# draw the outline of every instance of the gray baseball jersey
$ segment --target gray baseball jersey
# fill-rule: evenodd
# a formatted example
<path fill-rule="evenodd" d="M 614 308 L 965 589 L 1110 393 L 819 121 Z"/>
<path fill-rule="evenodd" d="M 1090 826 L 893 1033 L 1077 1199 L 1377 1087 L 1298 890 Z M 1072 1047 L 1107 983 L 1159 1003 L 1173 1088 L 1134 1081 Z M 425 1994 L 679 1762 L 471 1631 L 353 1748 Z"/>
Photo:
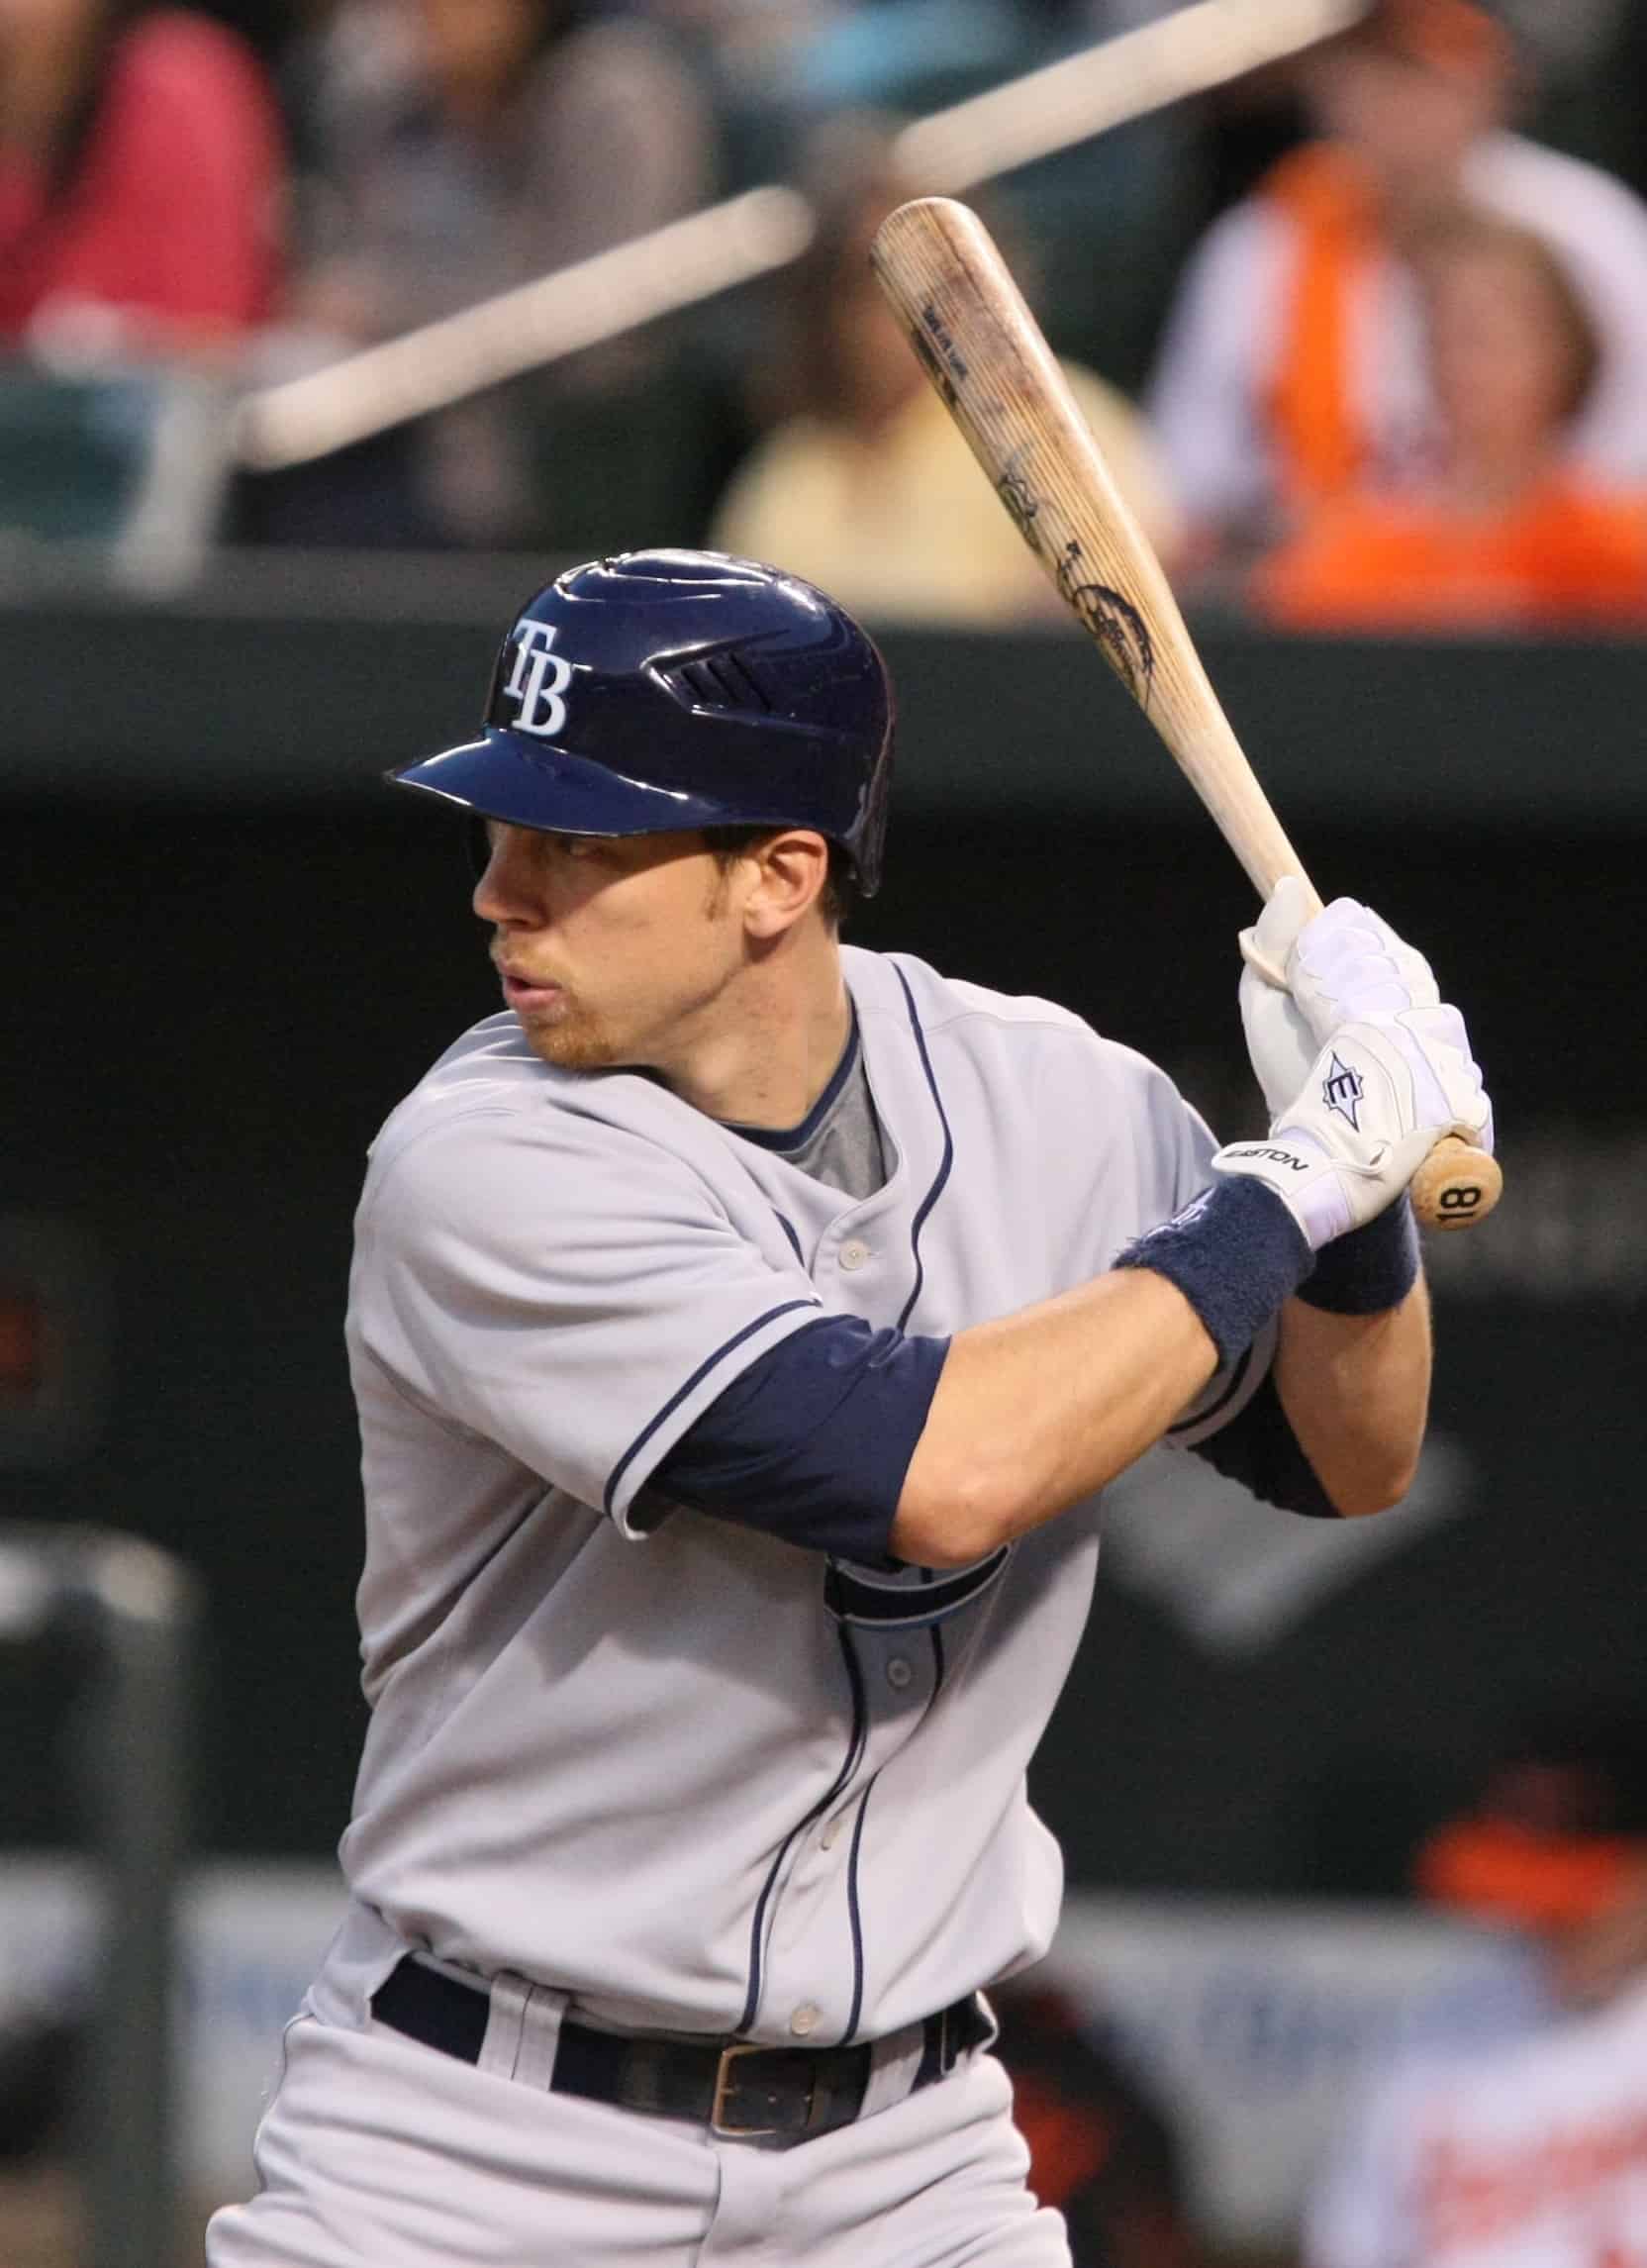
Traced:
<path fill-rule="evenodd" d="M 1025 1772 L 1084 1627 L 1097 1551 L 1096 1499 L 966 1570 L 856 1566 L 665 1501 L 648 1484 L 671 1448 L 749 1363 L 826 1314 L 936 1335 L 1015 1311 L 1088 1279 L 1204 1186 L 1212 1137 L 1161 1072 L 1057 1007 L 943 979 L 917 960 L 845 948 L 843 957 L 888 1172 L 882 1187 L 856 1199 L 696 1111 L 643 1074 L 557 1072 L 533 1054 L 512 1015 L 491 1017 L 464 1035 L 394 1114 L 374 1146 L 358 1220 L 347 1335 L 362 1431 L 368 1542 L 358 1601 L 370 1727 L 341 1859 L 353 1894 L 385 1938 L 487 1975 L 506 1969 L 566 1990 L 596 2022 L 820 2043 L 885 2034 L 1030 1961 L 1050 1942 L 1062 1885 L 1058 1850 L 1026 1802 Z M 1267 1367 L 1267 1342 L 1212 1386 L 1176 1434 L 1187 1443 L 1236 1415 Z"/>

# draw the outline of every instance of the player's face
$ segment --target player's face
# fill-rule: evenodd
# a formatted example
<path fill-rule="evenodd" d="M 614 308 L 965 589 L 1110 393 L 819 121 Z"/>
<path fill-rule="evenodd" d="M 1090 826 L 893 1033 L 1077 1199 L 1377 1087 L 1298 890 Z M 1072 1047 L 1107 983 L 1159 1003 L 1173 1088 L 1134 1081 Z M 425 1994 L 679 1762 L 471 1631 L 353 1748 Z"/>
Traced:
<path fill-rule="evenodd" d="M 503 981 L 504 995 L 538 1056 L 557 1067 L 582 1071 L 633 1063 L 670 1073 L 717 1029 L 717 1018 L 744 960 L 742 923 L 721 867 L 695 832 L 609 838 L 558 836 L 488 822 L 489 862 L 474 893 L 475 912 L 495 930 L 490 953 Z"/>

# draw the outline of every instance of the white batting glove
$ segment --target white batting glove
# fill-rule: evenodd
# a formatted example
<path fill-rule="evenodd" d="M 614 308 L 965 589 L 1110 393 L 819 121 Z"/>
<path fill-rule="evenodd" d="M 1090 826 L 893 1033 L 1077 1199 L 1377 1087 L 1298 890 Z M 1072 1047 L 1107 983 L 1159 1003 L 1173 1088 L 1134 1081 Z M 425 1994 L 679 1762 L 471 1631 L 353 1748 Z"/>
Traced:
<path fill-rule="evenodd" d="M 1372 1220 L 1399 1196 L 1437 1140 L 1449 1132 L 1485 1144 L 1491 1140 L 1491 1113 L 1458 1012 L 1441 1005 L 1408 1008 L 1396 1017 L 1342 1024 L 1315 1057 L 1304 1085 L 1261 1141 L 1225 1145 L 1211 1160 L 1214 1171 L 1258 1177 L 1281 1196 L 1313 1249 Z"/>
<path fill-rule="evenodd" d="M 1321 1045 L 1340 1023 L 1397 1017 L 1408 1010 L 1440 1006 L 1440 993 L 1428 962 L 1372 910 L 1349 898 L 1339 898 L 1298 932 L 1286 963 L 1286 977 L 1295 1002 Z"/>
<path fill-rule="evenodd" d="M 1306 1082 L 1321 1042 L 1310 1028 L 1288 987 L 1288 965 L 1294 947 L 1308 919 L 1310 895 L 1299 877 L 1286 877 L 1276 886 L 1255 925 L 1239 934 L 1243 964 L 1237 999 L 1251 1061 L 1272 1122 L 1292 1101 Z"/>
<path fill-rule="evenodd" d="M 1255 926 L 1239 937 L 1244 961 L 1238 999 L 1251 1059 L 1273 1123 L 1288 1108 L 1308 1077 L 1316 1052 L 1343 1024 L 1366 1023 L 1406 1028 L 1412 1012 L 1440 1010 L 1443 1004 L 1429 963 L 1372 910 L 1347 897 L 1336 900 L 1311 920 L 1308 918 L 1308 894 L 1301 879 L 1288 876 L 1277 885 Z M 1448 1009 L 1450 1042 L 1458 1048 L 1479 1091 L 1481 1079 L 1456 1010 Z M 1477 1137 L 1484 1148 L 1493 1148 L 1490 1108 Z M 1421 1050 L 1409 1050 L 1422 1088 Z M 1432 1106 L 1442 1099 L 1433 1087 L 1424 1089 Z"/>

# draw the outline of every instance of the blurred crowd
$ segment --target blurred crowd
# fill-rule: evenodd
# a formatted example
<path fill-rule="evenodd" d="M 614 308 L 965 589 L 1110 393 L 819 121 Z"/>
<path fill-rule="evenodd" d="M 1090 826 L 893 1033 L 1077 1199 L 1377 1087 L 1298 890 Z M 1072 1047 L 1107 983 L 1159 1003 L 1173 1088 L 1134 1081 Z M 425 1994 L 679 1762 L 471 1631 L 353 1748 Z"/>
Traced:
<path fill-rule="evenodd" d="M 1285 2256 L 1297 2268 L 1638 2268 L 1647 2257 L 1647 1726 L 1587 1701 L 1535 1714 L 1495 1744 L 1454 1812 L 1421 1834 L 1409 1863 L 1413 1910 L 1495 1934 L 1501 1950 L 1489 1996 L 1459 1994 L 1445 1966 L 1399 2042 L 1371 2063 L 1333 2123 L 1326 2150 L 1306 2172 L 1297 2243 Z M 1018 2125 L 1030 2150 L 1032 2187 L 1065 2214 L 1076 2268 L 1211 2268 L 1218 2255 L 1200 2226 L 1188 2117 L 1103 2020 L 1033 1974 L 995 1995 Z"/>
<path fill-rule="evenodd" d="M 1353 2113 L 1311 2190 L 1303 2237 L 1303 2268 L 1631 2268 L 1647 2256 L 1647 1737 L 1640 1723 L 1589 1706 L 1530 1721 L 1493 1756 L 1468 1806 L 1425 1836 L 1413 1859 L 1413 1890 L 1428 1906 L 1508 1934 L 1525 1954 L 1519 1978 L 1503 1995 L 1495 2025 L 1463 2042 L 1441 2031 L 1392 2058 Z"/>
<path fill-rule="evenodd" d="M 924 183 L 901 155 L 900 125 L 1166 12 L 1156 0 L 0 0 L 0 539 L 107 534 L 140 491 L 170 376 L 248 394 L 321 369 L 767 180 L 801 187 L 817 221 L 811 249 L 773 275 L 306 462 L 196 485 L 215 540 L 327 545 L 520 548 L 568 557 L 636 541 L 716 542 L 810 572 L 872 617 L 1004 625 L 1051 614 L 1057 603 L 956 441 L 868 275 L 864 250 L 882 215 Z M 1647 616 L 1647 221 L 1642 11 L 1628 0 L 1379 0 L 1357 28 L 1206 98 L 1116 128 L 978 190 L 1120 481 L 1186 595 L 1237 605 L 1290 629 L 1637 627 Z"/>

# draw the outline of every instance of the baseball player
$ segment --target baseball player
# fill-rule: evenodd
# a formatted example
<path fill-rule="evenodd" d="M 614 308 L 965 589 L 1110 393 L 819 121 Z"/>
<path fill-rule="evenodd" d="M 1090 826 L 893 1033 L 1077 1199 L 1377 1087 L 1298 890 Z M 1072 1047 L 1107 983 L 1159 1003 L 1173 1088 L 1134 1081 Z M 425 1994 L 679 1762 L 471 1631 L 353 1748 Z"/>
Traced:
<path fill-rule="evenodd" d="M 1401 1495 L 1420 1445 L 1430 1350 L 1405 1183 L 1443 1130 L 1485 1138 L 1490 1115 L 1462 1029 L 1416 952 L 1347 900 L 1308 924 L 1285 884 L 1260 925 L 1243 1010 L 1273 1120 L 1264 1137 L 1220 1149 L 1160 1071 L 1064 1012 L 838 942 L 842 906 L 880 883 L 892 745 L 892 693 L 877 649 L 840 607 L 793 576 L 722 554 L 653 550 L 580 566 L 532 598 L 505 638 L 481 738 L 394 775 L 483 826 L 477 891 L 505 1005 L 453 1044 L 389 1119 L 373 1147 L 358 1219 L 346 1334 L 362 1434 L 367 1536 L 359 1605 L 370 1726 L 344 1841 L 348 1917 L 285 2041 L 281 2078 L 256 2139 L 257 2196 L 212 2222 L 211 2268 L 585 2268 L 1068 2263 L 1062 2220 L 1030 2196 L 984 1989 L 1041 1954 L 1058 1918 L 1060 1856 L 1025 1801 L 1025 1769 L 1082 1633 L 1104 1484 L 1156 1440 L 1200 1452 L 1300 1513 L 1367 1512 Z"/>

